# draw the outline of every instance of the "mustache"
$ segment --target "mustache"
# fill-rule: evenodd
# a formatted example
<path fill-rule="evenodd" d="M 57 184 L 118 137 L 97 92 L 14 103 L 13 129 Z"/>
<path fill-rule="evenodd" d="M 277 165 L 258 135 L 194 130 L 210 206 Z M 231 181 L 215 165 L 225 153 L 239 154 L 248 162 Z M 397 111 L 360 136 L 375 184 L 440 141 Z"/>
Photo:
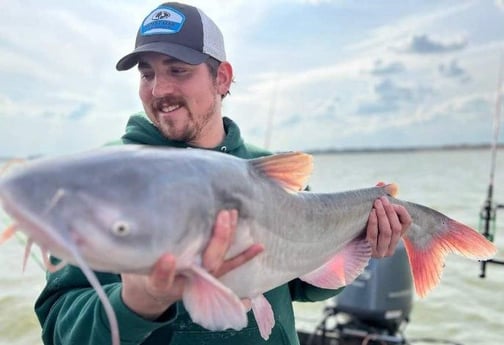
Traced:
<path fill-rule="evenodd" d="M 152 105 L 155 109 L 159 109 L 166 105 L 175 105 L 185 106 L 186 104 L 185 100 L 181 97 L 171 96 L 167 96 L 163 97 L 160 97 L 153 100 L 152 101 Z"/>

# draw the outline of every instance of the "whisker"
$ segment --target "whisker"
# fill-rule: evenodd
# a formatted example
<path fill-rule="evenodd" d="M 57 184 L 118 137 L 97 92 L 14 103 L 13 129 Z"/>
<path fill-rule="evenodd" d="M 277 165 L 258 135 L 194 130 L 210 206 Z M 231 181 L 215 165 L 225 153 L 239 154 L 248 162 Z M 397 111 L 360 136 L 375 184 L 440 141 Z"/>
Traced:
<path fill-rule="evenodd" d="M 61 269 L 65 266 L 66 266 L 67 262 L 63 261 L 62 261 L 55 265 L 50 261 L 50 255 L 46 249 L 45 248 L 41 248 L 43 261 L 46 268 L 50 273 L 53 273 Z"/>
<path fill-rule="evenodd" d="M 105 311 L 109 324 L 111 335 L 112 345 L 120 345 L 119 329 L 116 315 L 114 310 L 107 295 L 104 290 L 101 284 L 94 273 L 87 264 L 75 247 L 71 246 L 70 250 L 74 259 L 81 270 L 86 277 L 93 288 L 95 289 Z"/>
<path fill-rule="evenodd" d="M 43 211 L 42 215 L 45 215 L 51 211 L 61 199 L 65 194 L 65 190 L 61 188 L 55 192 L 55 193 L 46 209 Z"/>
<path fill-rule="evenodd" d="M 30 255 L 32 246 L 33 244 L 33 240 L 30 238 L 28 238 L 25 248 L 22 267 L 22 272 L 25 272 L 28 259 L 29 255 Z"/>

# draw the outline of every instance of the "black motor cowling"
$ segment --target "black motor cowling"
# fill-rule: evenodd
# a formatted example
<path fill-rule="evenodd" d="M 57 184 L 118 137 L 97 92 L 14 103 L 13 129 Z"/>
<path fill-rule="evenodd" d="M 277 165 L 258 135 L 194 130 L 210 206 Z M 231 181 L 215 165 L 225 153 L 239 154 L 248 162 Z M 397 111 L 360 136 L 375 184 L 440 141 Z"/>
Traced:
<path fill-rule="evenodd" d="M 400 325 L 409 319 L 413 303 L 413 284 L 408 260 L 405 248 L 401 241 L 392 257 L 380 259 L 371 259 L 369 264 L 363 273 L 350 285 L 345 288 L 335 299 L 336 303 L 334 312 L 348 314 L 350 318 L 372 327 L 386 329 L 392 334 L 396 332 Z"/>

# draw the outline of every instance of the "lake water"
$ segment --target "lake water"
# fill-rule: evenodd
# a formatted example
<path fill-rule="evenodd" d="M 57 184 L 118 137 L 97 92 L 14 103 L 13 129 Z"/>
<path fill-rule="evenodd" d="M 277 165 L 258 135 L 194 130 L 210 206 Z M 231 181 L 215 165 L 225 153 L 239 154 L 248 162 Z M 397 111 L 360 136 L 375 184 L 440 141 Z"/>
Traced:
<path fill-rule="evenodd" d="M 395 182 L 400 186 L 399 194 L 400 198 L 429 206 L 475 228 L 479 227 L 479 210 L 486 196 L 490 163 L 490 153 L 485 150 L 469 150 L 465 151 L 445 151 L 394 153 L 365 153 L 325 155 L 315 155 L 315 169 L 310 184 L 315 192 L 340 191 L 374 185 L 378 181 Z M 479 263 L 453 256 L 448 257 L 440 285 L 424 299 L 415 299 L 411 320 L 405 330 L 406 338 L 440 338 L 466 345 L 499 345 L 504 343 L 504 266 L 487 266 L 487 278 L 479 279 L 480 267 Z M 33 303 L 44 284 L 44 272 L 35 260 L 30 259 L 25 272 L 20 272 L 23 253 L 23 237 L 17 237 L 0 247 L 0 345 L 41 345 L 40 329 L 33 312 Z M 295 303 L 299 328 L 310 330 L 322 317 L 323 303 Z M 504 151 L 499 151 L 494 190 L 495 201 L 504 203 Z M 498 214 L 496 239 L 501 259 L 504 255 L 504 213 L 500 222 Z M 0 213 L 0 229 L 8 225 L 8 219 Z"/>

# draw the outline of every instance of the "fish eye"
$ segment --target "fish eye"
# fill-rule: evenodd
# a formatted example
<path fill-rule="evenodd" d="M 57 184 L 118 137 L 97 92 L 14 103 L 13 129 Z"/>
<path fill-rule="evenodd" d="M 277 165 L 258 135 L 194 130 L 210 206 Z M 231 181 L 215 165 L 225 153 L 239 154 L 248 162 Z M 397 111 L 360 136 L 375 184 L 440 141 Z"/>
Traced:
<path fill-rule="evenodd" d="M 116 221 L 112 226 L 111 230 L 113 234 L 114 234 L 121 237 L 126 236 L 130 233 L 130 228 L 128 223 L 123 221 Z"/>

